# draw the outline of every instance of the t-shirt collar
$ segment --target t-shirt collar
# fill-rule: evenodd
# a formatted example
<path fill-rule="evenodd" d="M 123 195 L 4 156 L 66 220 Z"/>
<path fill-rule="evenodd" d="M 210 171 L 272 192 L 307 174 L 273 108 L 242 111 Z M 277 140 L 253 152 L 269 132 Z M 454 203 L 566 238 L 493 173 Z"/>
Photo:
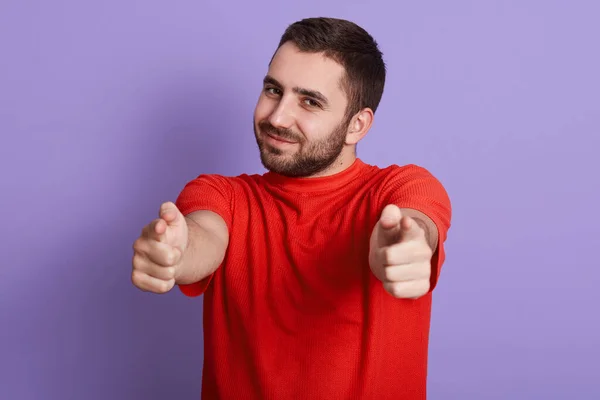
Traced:
<path fill-rule="evenodd" d="M 357 177 L 367 165 L 358 158 L 347 168 L 333 175 L 318 177 L 305 177 L 299 178 L 287 177 L 270 171 L 264 174 L 264 178 L 269 184 L 280 187 L 285 190 L 303 192 L 312 192 L 326 190 L 332 190 L 346 185 Z"/>

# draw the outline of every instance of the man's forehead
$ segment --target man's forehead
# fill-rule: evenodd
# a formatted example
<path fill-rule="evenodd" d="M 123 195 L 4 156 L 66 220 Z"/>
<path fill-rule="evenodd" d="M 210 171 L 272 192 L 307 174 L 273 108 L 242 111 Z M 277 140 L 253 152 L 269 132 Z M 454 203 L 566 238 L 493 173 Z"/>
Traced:
<path fill-rule="evenodd" d="M 284 86 L 289 86 L 306 87 L 307 89 L 318 90 L 329 96 L 335 96 L 336 93 L 341 91 L 340 82 L 344 73 L 344 68 L 339 64 L 330 58 L 325 57 L 323 53 L 315 53 L 301 52 L 293 43 L 289 42 L 279 48 L 274 57 L 269 67 L 268 75 L 274 78 Z"/>

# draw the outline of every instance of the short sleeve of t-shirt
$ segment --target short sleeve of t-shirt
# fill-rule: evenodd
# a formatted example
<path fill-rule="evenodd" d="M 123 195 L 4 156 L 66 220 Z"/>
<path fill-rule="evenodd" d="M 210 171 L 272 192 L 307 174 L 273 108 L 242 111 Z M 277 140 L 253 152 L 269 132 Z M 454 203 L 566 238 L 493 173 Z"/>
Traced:
<path fill-rule="evenodd" d="M 202 175 L 186 184 L 176 200 L 176 205 L 183 215 L 188 215 L 194 212 L 202 210 L 206 210 L 214 212 L 222 217 L 226 224 L 230 233 L 232 226 L 233 190 L 229 178 L 217 175 Z M 179 285 L 180 290 L 186 295 L 192 297 L 198 296 L 204 293 L 208 286 L 212 278 L 212 274 L 199 282 L 183 285 Z"/>
<path fill-rule="evenodd" d="M 432 260 L 431 291 L 436 286 L 442 266 L 445 260 L 445 250 L 444 246 L 451 223 L 451 203 L 447 192 L 439 180 L 434 177 L 427 169 L 414 165 L 409 165 L 401 167 L 393 167 L 381 191 L 381 209 L 389 204 L 394 204 L 401 208 L 408 208 L 417 210 L 428 216 L 434 223 L 438 230 L 438 247 Z"/>

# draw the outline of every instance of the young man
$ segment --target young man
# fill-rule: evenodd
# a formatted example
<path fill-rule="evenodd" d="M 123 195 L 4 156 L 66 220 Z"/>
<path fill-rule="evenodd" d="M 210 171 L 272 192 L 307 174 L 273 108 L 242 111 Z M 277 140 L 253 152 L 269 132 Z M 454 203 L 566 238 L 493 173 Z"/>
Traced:
<path fill-rule="evenodd" d="M 195 297 L 204 294 L 204 366 L 202 394 L 205 399 L 425 399 L 426 393 L 427 354 L 432 292 L 444 260 L 444 245 L 451 218 L 451 204 L 443 187 L 426 169 L 413 165 L 380 168 L 366 164 L 356 157 L 356 144 L 368 133 L 384 88 L 385 66 L 375 40 L 359 26 L 340 19 L 316 18 L 297 22 L 287 28 L 271 61 L 254 113 L 254 131 L 262 162 L 268 172 L 263 175 L 220 176 L 203 174 L 186 185 L 176 202 L 162 204 L 158 218 L 145 227 L 134 248 L 132 281 L 141 290 L 164 294 L 177 285 L 184 294 Z"/>

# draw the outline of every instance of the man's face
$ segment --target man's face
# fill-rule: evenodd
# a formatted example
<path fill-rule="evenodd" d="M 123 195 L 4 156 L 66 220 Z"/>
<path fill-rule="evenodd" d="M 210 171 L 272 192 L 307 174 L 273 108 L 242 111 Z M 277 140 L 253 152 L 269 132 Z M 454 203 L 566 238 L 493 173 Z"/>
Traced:
<path fill-rule="evenodd" d="M 288 176 L 301 177 L 316 175 L 330 167 L 337 160 L 344 149 L 348 125 L 346 116 L 347 98 L 340 85 L 344 70 L 342 66 L 319 53 L 303 53 L 291 42 L 286 42 L 275 54 L 264 81 L 263 89 L 256 105 L 254 116 L 254 130 L 263 166 L 273 172 Z"/>

